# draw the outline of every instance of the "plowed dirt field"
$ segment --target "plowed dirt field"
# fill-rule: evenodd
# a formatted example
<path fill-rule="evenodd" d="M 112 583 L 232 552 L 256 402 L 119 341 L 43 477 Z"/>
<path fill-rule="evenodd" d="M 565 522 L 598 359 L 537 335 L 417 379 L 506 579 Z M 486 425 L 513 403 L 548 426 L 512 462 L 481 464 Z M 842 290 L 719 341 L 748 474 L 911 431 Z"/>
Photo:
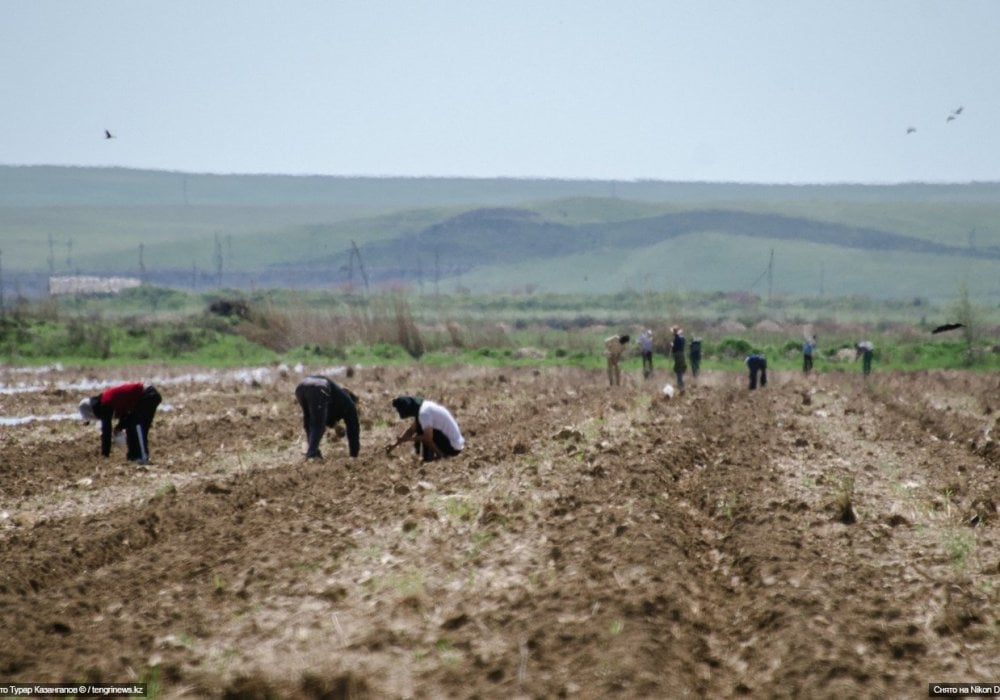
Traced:
<path fill-rule="evenodd" d="M 344 440 L 324 439 L 324 461 L 303 461 L 304 435 L 293 388 L 304 372 L 269 370 L 250 376 L 159 368 L 88 372 L 60 369 L 30 375 L 1 369 L 0 416 L 64 416 L 0 426 L 0 679 L 7 682 L 144 681 L 158 697 L 584 698 L 771 697 L 925 697 L 932 682 L 1000 682 L 1000 449 L 997 445 L 1000 377 L 973 373 L 875 373 L 866 384 L 859 373 L 771 376 L 768 387 L 749 393 L 742 375 L 708 372 L 684 394 L 667 400 L 659 389 L 667 377 L 609 389 L 602 371 L 462 368 L 365 368 L 333 378 L 361 396 L 362 453 L 350 461 Z M 127 464 L 123 447 L 101 459 L 96 428 L 65 416 L 104 383 L 153 377 L 165 400 L 151 432 L 152 466 Z M 450 407 L 463 428 L 468 448 L 456 459 L 423 465 L 402 447 L 388 457 L 382 449 L 403 427 L 389 403 L 399 393 L 418 393 Z"/>

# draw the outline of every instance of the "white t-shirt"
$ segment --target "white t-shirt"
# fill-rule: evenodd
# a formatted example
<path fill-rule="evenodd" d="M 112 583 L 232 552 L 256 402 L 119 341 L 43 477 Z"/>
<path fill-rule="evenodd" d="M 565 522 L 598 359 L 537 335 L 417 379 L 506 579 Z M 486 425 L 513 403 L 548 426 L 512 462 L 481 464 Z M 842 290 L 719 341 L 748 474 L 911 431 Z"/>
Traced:
<path fill-rule="evenodd" d="M 464 447 L 464 438 L 461 433 L 458 425 L 454 418 L 446 408 L 434 402 L 424 399 L 421 404 L 418 415 L 418 421 L 423 429 L 431 428 L 441 431 L 448 439 L 454 449 L 460 452 Z"/>

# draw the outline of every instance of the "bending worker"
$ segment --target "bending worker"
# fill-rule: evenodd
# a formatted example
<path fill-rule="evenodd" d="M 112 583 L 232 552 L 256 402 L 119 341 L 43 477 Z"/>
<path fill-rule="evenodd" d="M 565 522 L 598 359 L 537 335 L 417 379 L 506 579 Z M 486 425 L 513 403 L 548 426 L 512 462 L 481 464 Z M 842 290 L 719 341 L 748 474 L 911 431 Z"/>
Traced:
<path fill-rule="evenodd" d="M 767 361 L 765 355 L 761 353 L 755 353 L 748 356 L 745 361 L 749 372 L 749 389 L 754 391 L 757 387 L 759 374 L 759 381 L 761 388 L 767 385 Z"/>
<path fill-rule="evenodd" d="M 318 375 L 309 375 L 296 386 L 295 395 L 303 413 L 303 424 L 308 443 L 305 459 L 322 459 L 320 443 L 326 428 L 335 426 L 338 421 L 344 420 L 351 458 L 357 457 L 360 449 L 360 430 L 357 409 L 357 396 L 326 377 Z"/>
<path fill-rule="evenodd" d="M 417 397 L 404 395 L 394 399 L 391 404 L 401 418 L 414 418 L 413 423 L 391 444 L 386 447 L 386 453 L 390 454 L 395 447 L 405 442 L 413 442 L 417 453 L 422 455 L 424 462 L 459 455 L 464 448 L 465 442 L 457 422 L 450 412 L 443 406 L 432 401 Z"/>
<path fill-rule="evenodd" d="M 163 399 L 155 387 L 136 382 L 122 384 L 106 389 L 100 394 L 81 401 L 79 405 L 79 412 L 85 421 L 101 420 L 101 453 L 105 458 L 110 456 L 112 441 L 112 419 L 117 418 L 118 422 L 114 429 L 115 434 L 124 431 L 127 448 L 127 460 L 142 465 L 149 464 L 149 452 L 148 435 L 158 406 Z"/>

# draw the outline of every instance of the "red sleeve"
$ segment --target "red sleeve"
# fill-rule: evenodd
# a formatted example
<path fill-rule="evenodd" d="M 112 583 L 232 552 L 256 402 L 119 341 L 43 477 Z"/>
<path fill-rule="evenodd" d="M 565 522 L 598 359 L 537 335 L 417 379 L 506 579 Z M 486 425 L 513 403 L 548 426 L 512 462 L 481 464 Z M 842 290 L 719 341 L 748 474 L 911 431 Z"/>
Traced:
<path fill-rule="evenodd" d="M 140 382 L 135 383 L 127 383 L 106 389 L 101 395 L 101 403 L 106 406 L 110 406 L 113 409 L 115 417 L 121 418 L 131 413 L 135 408 L 144 390 L 144 385 Z"/>

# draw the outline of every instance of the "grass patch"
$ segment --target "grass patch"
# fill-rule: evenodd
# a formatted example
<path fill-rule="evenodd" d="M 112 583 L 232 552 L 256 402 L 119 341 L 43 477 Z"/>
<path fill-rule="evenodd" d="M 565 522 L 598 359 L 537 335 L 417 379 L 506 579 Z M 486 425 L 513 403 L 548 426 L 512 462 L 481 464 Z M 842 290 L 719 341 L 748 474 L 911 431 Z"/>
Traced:
<path fill-rule="evenodd" d="M 945 533 L 945 548 L 951 564 L 957 571 L 962 572 L 966 571 L 970 557 L 975 550 L 975 538 L 972 533 L 966 530 L 954 528 Z"/>
<path fill-rule="evenodd" d="M 855 481 L 853 477 L 843 477 L 834 498 L 835 517 L 838 521 L 846 525 L 857 523 L 857 517 L 854 507 L 854 503 Z"/>

